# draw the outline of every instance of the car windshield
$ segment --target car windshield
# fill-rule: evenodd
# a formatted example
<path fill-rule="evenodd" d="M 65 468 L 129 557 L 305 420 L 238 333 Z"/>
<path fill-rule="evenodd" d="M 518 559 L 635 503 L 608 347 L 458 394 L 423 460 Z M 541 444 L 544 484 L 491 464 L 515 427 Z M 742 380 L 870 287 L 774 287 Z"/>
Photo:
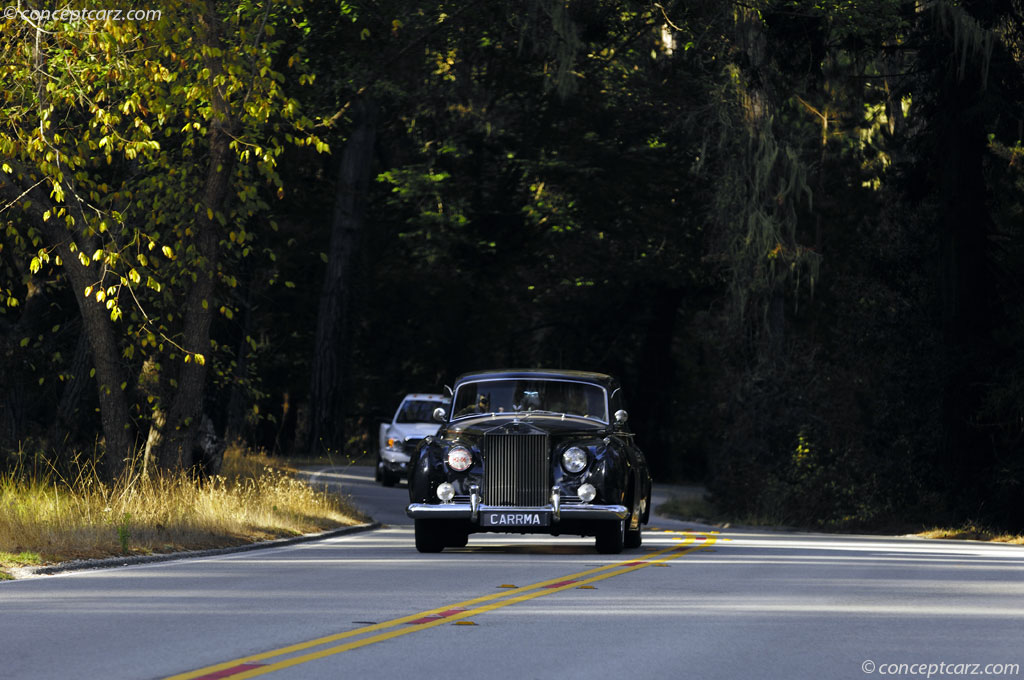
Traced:
<path fill-rule="evenodd" d="M 440 401 L 418 400 L 407 400 L 402 404 L 396 419 L 396 423 L 409 423 L 432 422 L 432 414 L 435 409 L 443 405 Z"/>
<path fill-rule="evenodd" d="M 600 386 L 583 382 L 546 379 L 495 379 L 461 383 L 456 389 L 453 410 L 453 418 L 461 418 L 483 413 L 505 413 L 514 414 L 549 413 L 579 416 L 608 422 L 607 405 L 605 390 Z"/>

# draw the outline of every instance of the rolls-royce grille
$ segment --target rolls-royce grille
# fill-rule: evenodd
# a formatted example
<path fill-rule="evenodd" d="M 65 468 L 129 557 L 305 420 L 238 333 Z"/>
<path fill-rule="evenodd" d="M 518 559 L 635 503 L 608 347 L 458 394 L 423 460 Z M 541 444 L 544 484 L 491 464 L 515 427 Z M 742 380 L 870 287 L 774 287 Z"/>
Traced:
<path fill-rule="evenodd" d="M 483 440 L 482 453 L 484 465 L 483 482 L 483 503 L 495 506 L 539 506 L 549 503 L 550 481 L 547 434 L 486 434 Z"/>

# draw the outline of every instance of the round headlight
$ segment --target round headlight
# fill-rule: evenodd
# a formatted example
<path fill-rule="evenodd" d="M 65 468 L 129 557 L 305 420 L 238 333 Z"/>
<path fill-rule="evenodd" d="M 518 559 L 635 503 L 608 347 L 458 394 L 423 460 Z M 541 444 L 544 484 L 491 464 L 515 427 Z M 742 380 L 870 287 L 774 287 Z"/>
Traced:
<path fill-rule="evenodd" d="M 566 471 L 570 473 L 579 473 L 586 467 L 588 460 L 587 454 L 583 449 L 574 446 L 566 450 L 562 456 L 562 464 Z"/>
<path fill-rule="evenodd" d="M 588 483 L 584 483 L 578 488 L 577 493 L 582 502 L 587 503 L 593 501 L 596 496 L 596 490 L 594 486 Z"/>
<path fill-rule="evenodd" d="M 446 462 L 451 469 L 461 472 L 467 470 L 472 464 L 472 456 L 470 452 L 467 448 L 460 446 L 456 446 L 448 451 Z"/>
<path fill-rule="evenodd" d="M 447 482 L 444 482 L 437 487 L 436 494 L 441 501 L 446 503 L 450 501 L 454 498 L 455 492 L 453 485 Z"/>

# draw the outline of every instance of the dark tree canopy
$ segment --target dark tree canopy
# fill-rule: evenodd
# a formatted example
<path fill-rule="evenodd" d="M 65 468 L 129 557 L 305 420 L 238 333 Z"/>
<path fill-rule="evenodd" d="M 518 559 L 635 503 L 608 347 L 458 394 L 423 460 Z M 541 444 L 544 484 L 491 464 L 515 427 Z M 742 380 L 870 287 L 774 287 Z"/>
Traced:
<path fill-rule="evenodd" d="M 898 517 L 1024 527 L 1024 232 L 1024 6 L 1018 0 L 665 2 L 527 0 L 523 2 L 290 2 L 167 3 L 160 17 L 136 22 L 33 25 L 5 17 L 0 40 L 0 370 L 0 444 L 6 458 L 37 450 L 60 462 L 84 451 L 99 451 L 113 476 L 134 456 L 163 469 L 191 464 L 192 443 L 206 420 L 222 435 L 280 454 L 358 455 L 374 446 L 376 424 L 408 391 L 439 391 L 463 370 L 506 367 L 574 368 L 614 373 L 623 382 L 636 430 L 658 480 L 701 480 L 730 513 L 829 527 L 877 526 Z"/>

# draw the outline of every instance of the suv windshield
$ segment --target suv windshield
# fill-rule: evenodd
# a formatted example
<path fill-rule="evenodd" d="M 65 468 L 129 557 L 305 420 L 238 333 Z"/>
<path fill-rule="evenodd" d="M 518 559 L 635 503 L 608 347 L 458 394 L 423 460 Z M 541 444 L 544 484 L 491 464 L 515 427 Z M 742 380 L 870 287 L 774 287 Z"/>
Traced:
<path fill-rule="evenodd" d="M 579 416 L 608 422 L 607 405 L 605 391 L 602 387 L 589 383 L 544 379 L 496 379 L 462 383 L 456 389 L 453 404 L 453 419 L 484 413 L 552 413 Z"/>
<path fill-rule="evenodd" d="M 396 419 L 396 423 L 411 423 L 432 422 L 432 413 L 438 407 L 444 404 L 438 401 L 416 400 L 408 400 L 403 403 Z"/>

